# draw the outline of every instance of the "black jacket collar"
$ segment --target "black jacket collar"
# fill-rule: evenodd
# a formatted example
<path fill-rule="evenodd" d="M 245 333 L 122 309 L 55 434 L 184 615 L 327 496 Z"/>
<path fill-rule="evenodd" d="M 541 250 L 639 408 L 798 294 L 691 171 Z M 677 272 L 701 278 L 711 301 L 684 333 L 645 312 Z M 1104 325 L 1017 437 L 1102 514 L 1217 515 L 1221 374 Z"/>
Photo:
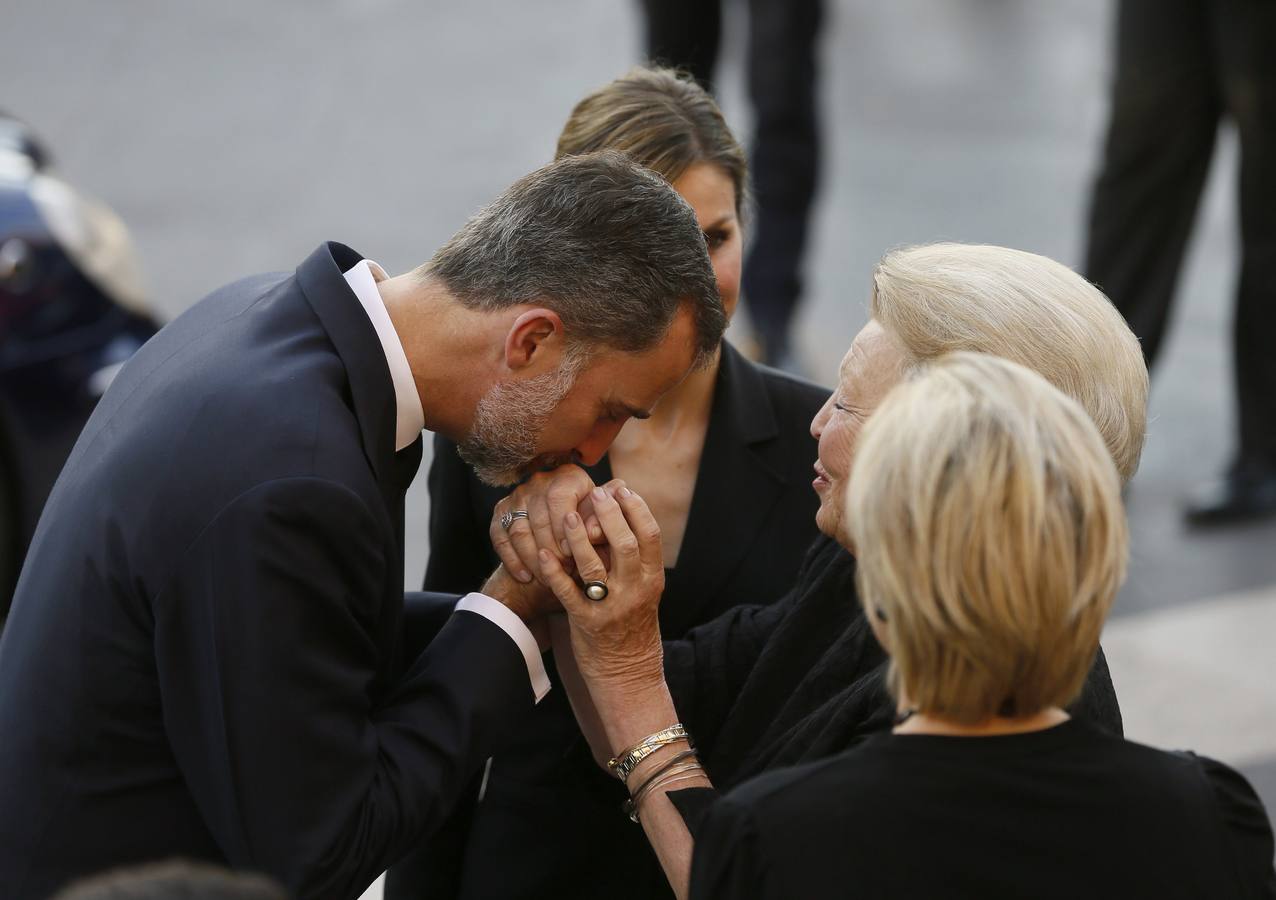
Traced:
<path fill-rule="evenodd" d="M 758 365 L 750 361 L 730 343 L 724 340 L 717 389 L 721 393 L 715 396 L 714 408 L 711 414 L 711 426 L 722 425 L 738 435 L 741 443 L 754 444 L 772 439 L 779 433 L 779 427 L 771 399 Z"/>
<path fill-rule="evenodd" d="M 385 485 L 400 480 L 395 468 L 396 397 L 384 350 L 374 327 L 344 278 L 344 273 L 363 259 L 362 255 L 338 242 L 328 242 L 319 246 L 295 271 L 298 284 L 317 316 L 345 366 L 350 388 L 352 406 L 360 427 L 364 451 L 379 483 Z"/>
<path fill-rule="evenodd" d="M 761 370 L 725 340 L 703 453 L 679 557 L 698 560 L 698 577 L 693 593 L 702 600 L 685 610 L 670 610 L 668 614 L 681 621 L 668 624 L 681 631 L 682 624 L 701 620 L 700 608 L 713 601 L 742 560 L 789 483 L 784 473 L 777 418 Z M 741 485 L 748 485 L 747 495 L 741 496 Z"/>

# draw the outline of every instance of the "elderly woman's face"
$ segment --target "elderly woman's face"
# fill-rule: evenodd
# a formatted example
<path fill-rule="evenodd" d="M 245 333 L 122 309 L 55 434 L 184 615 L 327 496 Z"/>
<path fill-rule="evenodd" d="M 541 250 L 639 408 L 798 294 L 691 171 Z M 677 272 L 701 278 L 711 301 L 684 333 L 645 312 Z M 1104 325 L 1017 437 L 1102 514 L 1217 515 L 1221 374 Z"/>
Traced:
<path fill-rule="evenodd" d="M 818 458 L 813 486 L 821 500 L 815 523 L 821 532 L 846 544 L 842 522 L 847 482 L 851 467 L 856 440 L 864 423 L 901 376 L 905 355 L 897 341 L 873 319 L 856 336 L 841 364 L 837 388 L 812 422 L 810 434 L 818 440 Z"/>

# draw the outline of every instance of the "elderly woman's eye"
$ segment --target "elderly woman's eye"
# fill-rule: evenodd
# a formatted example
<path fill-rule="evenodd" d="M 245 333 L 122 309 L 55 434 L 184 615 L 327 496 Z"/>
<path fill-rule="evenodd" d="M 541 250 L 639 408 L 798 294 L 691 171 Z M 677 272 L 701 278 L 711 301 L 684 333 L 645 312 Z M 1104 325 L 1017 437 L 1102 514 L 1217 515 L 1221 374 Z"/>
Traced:
<path fill-rule="evenodd" d="M 851 412 L 850 408 L 840 403 L 835 401 L 833 405 L 836 410 L 843 412 Z"/>

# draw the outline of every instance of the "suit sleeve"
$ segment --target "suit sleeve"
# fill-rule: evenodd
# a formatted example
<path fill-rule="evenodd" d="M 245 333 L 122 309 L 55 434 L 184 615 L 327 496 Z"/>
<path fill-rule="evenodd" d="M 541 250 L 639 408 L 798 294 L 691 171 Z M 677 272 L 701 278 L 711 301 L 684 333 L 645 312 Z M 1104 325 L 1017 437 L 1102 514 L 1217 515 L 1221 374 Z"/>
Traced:
<path fill-rule="evenodd" d="M 477 590 L 497 566 L 497 558 L 491 548 L 487 521 L 479 521 L 474 514 L 474 497 L 475 479 L 469 467 L 458 457 L 456 444 L 437 435 L 434 440 L 434 452 L 428 476 L 430 500 L 429 529 L 429 553 L 424 585 L 424 590 L 462 594 Z"/>
<path fill-rule="evenodd" d="M 293 478 L 263 484 L 228 505 L 187 550 L 154 606 L 156 656 L 162 708 L 176 761 L 211 832 L 233 867 L 259 869 L 279 878 L 298 898 L 355 898 L 387 865 L 439 823 L 482 760 L 498 749 L 498 735 L 533 707 L 523 656 L 502 629 L 477 614 L 456 612 L 398 683 L 389 686 L 376 630 L 393 611 L 383 610 L 389 579 L 383 529 L 355 494 L 341 486 L 314 478 Z"/>

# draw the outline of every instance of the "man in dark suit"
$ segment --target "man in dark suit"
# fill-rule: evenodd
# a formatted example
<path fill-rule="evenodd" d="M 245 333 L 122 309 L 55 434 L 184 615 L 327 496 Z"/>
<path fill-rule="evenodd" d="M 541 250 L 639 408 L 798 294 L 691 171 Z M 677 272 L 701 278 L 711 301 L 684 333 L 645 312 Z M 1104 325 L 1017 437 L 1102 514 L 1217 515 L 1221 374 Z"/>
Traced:
<path fill-rule="evenodd" d="M 537 614 L 530 597 L 502 575 L 465 599 L 427 647 L 404 646 L 403 498 L 421 456 L 421 427 L 451 436 L 486 481 L 512 481 L 532 468 L 569 459 L 595 463 L 628 416 L 642 413 L 717 346 L 725 321 L 696 216 L 665 182 L 612 153 L 563 160 L 522 179 L 473 219 L 421 269 L 393 278 L 340 243 L 321 245 L 294 273 L 247 278 L 213 293 L 167 327 L 128 363 L 90 420 L 55 487 L 31 545 L 0 651 L 0 899 L 44 897 L 75 876 L 114 866 L 179 855 L 265 871 L 299 897 L 354 898 L 397 856 L 426 837 L 479 766 L 548 688 L 535 639 L 524 622 Z"/>

